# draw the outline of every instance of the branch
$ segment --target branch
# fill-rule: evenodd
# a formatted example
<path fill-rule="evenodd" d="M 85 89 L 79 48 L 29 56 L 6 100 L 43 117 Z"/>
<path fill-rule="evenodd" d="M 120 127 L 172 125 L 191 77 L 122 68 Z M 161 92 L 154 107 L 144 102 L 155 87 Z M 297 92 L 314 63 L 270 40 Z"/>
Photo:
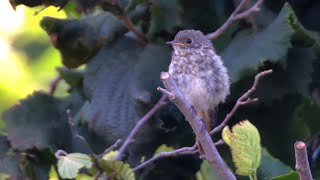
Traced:
<path fill-rule="evenodd" d="M 198 154 L 199 152 L 199 150 L 197 148 L 197 144 L 196 144 L 191 147 L 183 147 L 170 152 L 162 152 L 158 154 L 146 161 L 145 161 L 139 165 L 134 168 L 133 171 L 137 171 L 142 169 L 146 167 L 153 162 L 159 159 L 167 157 L 175 157 L 183 155 L 191 155 Z M 213 143 L 217 146 L 222 145 L 224 144 L 223 140 L 220 140 L 215 143 Z"/>
<path fill-rule="evenodd" d="M 107 149 L 101 154 L 98 155 L 94 158 L 98 158 L 96 159 L 101 158 L 106 154 L 118 147 L 118 146 L 121 142 L 121 139 L 118 139 L 114 144 Z"/>
<path fill-rule="evenodd" d="M 124 15 L 118 15 L 120 16 L 116 16 L 121 23 L 122 21 L 122 23 L 127 29 L 135 34 L 140 41 L 144 44 L 148 43 L 148 37 L 135 27 L 131 20 L 126 16 Z"/>
<path fill-rule="evenodd" d="M 258 101 L 258 98 L 251 99 L 250 96 L 256 89 L 259 83 L 259 81 L 261 78 L 262 77 L 272 73 L 272 69 L 264 71 L 263 71 L 259 73 L 255 76 L 255 80 L 251 88 L 238 99 L 235 105 L 231 111 L 226 116 L 222 123 L 213 129 L 210 133 L 212 135 L 220 131 L 225 127 L 228 122 L 238 109 L 240 106 L 248 104 L 254 102 Z"/>
<path fill-rule="evenodd" d="M 83 136 L 80 135 L 75 131 L 73 122 L 72 121 L 71 112 L 68 108 L 67 111 L 66 110 L 68 121 L 69 127 L 74 138 L 75 138 L 79 139 L 82 144 L 89 150 L 89 152 L 95 156 L 97 156 L 94 153 L 93 149 L 91 147 L 88 143 Z"/>
<path fill-rule="evenodd" d="M 311 180 L 313 179 L 312 176 L 308 160 L 307 152 L 306 148 L 306 144 L 305 143 L 301 141 L 297 141 L 296 143 L 295 141 L 294 148 L 295 152 L 296 164 L 295 169 L 297 170 L 299 174 L 300 180 Z"/>
<path fill-rule="evenodd" d="M 59 76 L 56 77 L 52 80 L 50 84 L 50 88 L 48 93 L 50 96 L 54 96 L 53 95 L 56 89 L 58 84 L 61 80 L 62 78 Z"/>
<path fill-rule="evenodd" d="M 221 179 L 228 179 L 232 180 L 235 179 L 235 176 L 227 166 L 222 158 L 218 152 L 210 136 L 205 127 L 204 120 L 200 119 L 196 114 L 195 110 L 189 103 L 179 90 L 175 82 L 168 72 L 161 72 L 160 78 L 167 90 L 171 94 L 164 94 L 172 97 L 169 99 L 176 105 L 186 118 L 193 130 L 196 135 L 196 137 L 199 141 L 203 147 L 205 155 L 205 158 L 208 162 L 218 173 Z M 165 92 L 162 88 L 158 87 L 161 92 Z M 174 94 L 174 96 L 171 95 Z"/>
<path fill-rule="evenodd" d="M 115 160 L 121 160 L 123 155 L 127 148 L 130 143 L 132 143 L 132 142 L 136 135 L 145 123 L 160 109 L 166 104 L 167 97 L 164 95 L 163 95 L 158 102 L 154 105 L 152 109 L 139 120 L 138 121 L 134 128 L 131 131 L 129 135 L 122 146 L 121 146 L 117 155 L 115 158 Z"/>
<path fill-rule="evenodd" d="M 245 11 L 241 13 L 240 12 L 244 7 L 248 1 L 249 0 L 242 0 L 238 6 L 230 16 L 226 22 L 219 28 L 214 32 L 210 33 L 206 35 L 208 39 L 212 40 L 218 37 L 224 33 L 235 21 L 246 18 L 247 17 L 260 10 L 261 5 L 262 5 L 264 0 L 257 0 L 257 1 L 252 7 Z"/>

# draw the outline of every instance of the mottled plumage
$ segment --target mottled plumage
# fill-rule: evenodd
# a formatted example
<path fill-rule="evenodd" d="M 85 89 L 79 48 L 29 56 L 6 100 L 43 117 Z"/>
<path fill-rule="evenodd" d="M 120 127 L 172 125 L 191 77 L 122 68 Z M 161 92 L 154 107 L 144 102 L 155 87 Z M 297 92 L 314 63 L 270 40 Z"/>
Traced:
<path fill-rule="evenodd" d="M 171 44 L 174 49 L 170 66 L 169 67 L 169 72 L 175 80 L 177 85 L 191 105 L 193 105 L 199 115 L 201 115 L 205 118 L 209 111 L 214 109 L 219 103 L 224 102 L 226 97 L 229 93 L 229 78 L 225 67 L 220 57 L 216 54 L 212 44 L 202 32 L 194 30 L 183 30 L 178 32 L 173 41 L 167 42 L 167 44 Z M 210 123 L 208 124 L 206 120 L 208 130 L 210 130 Z"/>

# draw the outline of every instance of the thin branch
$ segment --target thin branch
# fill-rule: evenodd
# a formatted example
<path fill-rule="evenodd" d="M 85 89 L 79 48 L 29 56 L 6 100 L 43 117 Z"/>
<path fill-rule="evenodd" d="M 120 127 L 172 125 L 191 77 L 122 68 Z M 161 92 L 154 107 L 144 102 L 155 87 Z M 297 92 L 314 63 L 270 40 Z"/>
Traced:
<path fill-rule="evenodd" d="M 226 22 L 219 28 L 214 32 L 210 33 L 206 35 L 208 39 L 212 40 L 218 37 L 224 33 L 235 21 L 246 18 L 247 17 L 260 10 L 261 5 L 263 4 L 264 0 L 258 0 L 252 7 L 245 11 L 241 13 L 240 12 L 244 7 L 248 0 L 242 0 L 240 4 L 238 6 L 230 16 Z"/>
<path fill-rule="evenodd" d="M 307 152 L 306 148 L 306 144 L 305 143 L 301 141 L 297 141 L 296 143 L 295 141 L 294 148 L 295 152 L 296 164 L 295 169 L 297 170 L 299 174 L 300 180 L 311 180 L 313 179 L 312 176 L 308 160 Z"/>
<path fill-rule="evenodd" d="M 149 43 L 147 42 L 149 41 L 148 37 L 135 27 L 131 20 L 126 16 L 124 15 L 119 15 L 117 16 L 116 16 L 123 25 L 130 31 L 134 33 L 137 37 L 137 39 L 138 37 L 143 44 Z"/>
<path fill-rule="evenodd" d="M 65 156 L 69 154 L 63 150 L 57 150 L 56 154 L 55 152 L 55 156 L 58 160 L 61 156 Z"/>
<path fill-rule="evenodd" d="M 219 175 L 221 179 L 227 179 L 231 180 L 235 179 L 235 177 L 222 158 L 216 148 L 210 136 L 205 127 L 204 120 L 199 118 L 196 113 L 194 108 L 193 108 L 182 94 L 178 88 L 175 82 L 168 72 L 161 72 L 160 78 L 168 92 L 174 93 L 175 97 L 172 101 L 179 109 L 183 114 L 186 118 L 193 130 L 197 138 L 201 144 L 203 148 L 205 154 L 205 158 L 212 167 L 216 170 Z M 164 95 L 170 95 L 169 93 Z"/>
<path fill-rule="evenodd" d="M 95 156 L 97 156 L 94 153 L 93 149 L 91 147 L 88 143 L 83 136 L 79 135 L 74 128 L 74 125 L 72 121 L 71 111 L 68 108 L 67 111 L 66 110 L 68 121 L 69 127 L 74 138 L 75 138 L 79 139 L 82 144 L 89 150 L 89 152 Z"/>
<path fill-rule="evenodd" d="M 122 146 L 121 146 L 117 155 L 115 158 L 115 160 L 121 160 L 123 157 L 124 152 L 126 151 L 129 144 L 133 142 L 133 140 L 139 131 L 148 120 L 160 109 L 166 104 L 167 96 L 163 95 L 157 103 L 153 106 L 151 110 L 140 119 L 135 126 L 131 131 L 129 135 Z"/>
<path fill-rule="evenodd" d="M 107 149 L 101 154 L 97 155 L 96 158 L 101 158 L 106 154 L 118 147 L 121 142 L 121 139 L 118 139 L 114 144 Z"/>
<path fill-rule="evenodd" d="M 146 167 L 155 161 L 162 158 L 173 157 L 175 157 L 185 155 L 191 155 L 198 154 L 199 152 L 198 148 L 197 150 L 197 146 L 196 144 L 191 147 L 183 147 L 170 152 L 162 152 L 142 163 L 134 168 L 133 171 L 137 171 L 142 169 Z M 222 140 L 220 140 L 215 143 L 213 143 L 217 146 L 223 145 L 224 143 L 224 141 Z"/>
<path fill-rule="evenodd" d="M 248 104 L 254 102 L 258 101 L 258 98 L 251 99 L 250 96 L 256 89 L 259 83 L 259 80 L 263 77 L 267 75 L 272 73 L 272 69 L 264 71 L 263 71 L 259 73 L 255 76 L 255 80 L 251 88 L 238 99 L 235 105 L 231 111 L 226 116 L 222 123 L 213 129 L 210 133 L 212 135 L 222 130 L 226 125 L 231 118 L 236 112 L 240 106 Z"/>
<path fill-rule="evenodd" d="M 51 81 L 50 86 L 49 92 L 48 92 L 50 96 L 53 96 L 54 93 L 57 87 L 57 86 L 61 80 L 62 78 L 59 76 L 56 77 Z"/>

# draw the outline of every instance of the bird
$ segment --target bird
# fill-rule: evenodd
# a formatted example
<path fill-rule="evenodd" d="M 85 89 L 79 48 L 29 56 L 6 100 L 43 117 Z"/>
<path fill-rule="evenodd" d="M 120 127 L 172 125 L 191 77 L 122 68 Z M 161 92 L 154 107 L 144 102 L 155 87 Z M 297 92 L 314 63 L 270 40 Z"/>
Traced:
<path fill-rule="evenodd" d="M 177 33 L 173 40 L 165 43 L 173 46 L 173 51 L 170 65 L 168 71 L 175 81 L 176 85 L 187 100 L 194 108 L 198 116 L 205 121 L 206 130 L 210 133 L 211 127 L 211 112 L 214 112 L 218 105 L 219 104 L 225 102 L 225 100 L 230 91 L 230 82 L 227 70 L 221 58 L 216 52 L 211 42 L 201 31 L 189 29 L 187 30 L 182 30 Z"/>

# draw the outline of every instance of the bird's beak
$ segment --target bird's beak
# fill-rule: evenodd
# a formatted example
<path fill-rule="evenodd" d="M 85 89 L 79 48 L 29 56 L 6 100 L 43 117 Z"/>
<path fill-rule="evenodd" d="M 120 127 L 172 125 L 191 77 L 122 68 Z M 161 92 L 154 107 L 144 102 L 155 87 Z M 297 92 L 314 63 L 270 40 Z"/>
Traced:
<path fill-rule="evenodd" d="M 182 43 L 178 43 L 173 40 L 174 41 L 169 41 L 164 44 L 166 44 L 174 46 L 181 46 L 181 47 L 185 45 Z"/>

